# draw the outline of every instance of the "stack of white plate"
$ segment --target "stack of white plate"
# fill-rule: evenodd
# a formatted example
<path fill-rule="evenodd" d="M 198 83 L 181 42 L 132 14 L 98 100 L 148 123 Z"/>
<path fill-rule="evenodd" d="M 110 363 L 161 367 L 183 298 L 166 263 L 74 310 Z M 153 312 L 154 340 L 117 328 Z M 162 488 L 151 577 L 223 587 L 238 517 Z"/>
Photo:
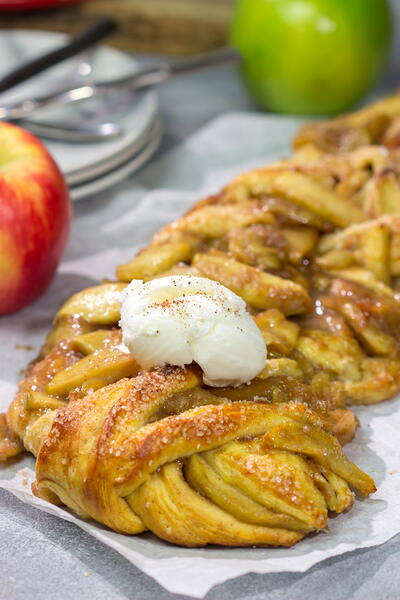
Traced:
<path fill-rule="evenodd" d="M 66 144 L 43 140 L 61 168 L 66 178 L 73 200 L 78 200 L 103 190 L 118 182 L 134 172 L 148 160 L 155 151 L 160 143 L 162 132 L 161 120 L 158 112 L 157 99 L 154 94 L 145 94 L 135 105 L 135 109 L 118 122 L 124 127 L 124 134 L 116 140 L 106 142 L 81 144 L 73 143 Z"/>
<path fill-rule="evenodd" d="M 82 143 L 43 140 L 63 172 L 71 191 L 72 199 L 78 200 L 106 189 L 134 172 L 148 160 L 157 148 L 161 140 L 162 128 L 157 95 L 154 91 L 147 91 L 137 95 L 127 107 L 120 109 L 116 97 L 116 110 L 107 115 L 107 120 L 121 125 L 123 133 L 118 137 L 109 141 Z M 46 32 L 20 31 L 13 31 L 2 32 L 0 39 L 0 50 L 2 57 L 0 76 L 25 61 L 31 60 L 34 54 L 39 55 L 65 42 L 65 35 Z M 0 101 L 5 103 L 42 94 L 46 91 L 71 83 L 71 87 L 82 84 L 80 69 L 80 58 L 56 67 L 2 95 Z M 103 46 L 89 59 L 92 69 L 90 76 L 93 80 L 112 80 L 135 72 L 139 67 L 138 63 L 128 56 L 114 49 Z M 36 114 L 35 120 L 49 120 L 48 115 L 44 112 Z M 76 106 L 65 109 L 65 117 L 70 119 Z M 57 111 L 57 120 L 63 120 L 62 110 Z M 80 118 L 84 115 L 85 107 L 83 102 L 80 109 Z"/>

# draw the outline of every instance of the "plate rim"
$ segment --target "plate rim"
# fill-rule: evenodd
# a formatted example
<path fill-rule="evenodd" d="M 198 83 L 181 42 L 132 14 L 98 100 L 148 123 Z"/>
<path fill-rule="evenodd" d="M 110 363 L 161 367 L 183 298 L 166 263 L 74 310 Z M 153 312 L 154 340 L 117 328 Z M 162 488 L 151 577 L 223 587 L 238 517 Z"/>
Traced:
<path fill-rule="evenodd" d="M 77 202 L 85 199 L 96 193 L 102 192 L 123 180 L 131 174 L 135 172 L 148 161 L 158 148 L 161 142 L 163 133 L 163 128 L 161 120 L 155 124 L 155 132 L 144 149 L 117 167 L 106 173 L 101 177 L 94 178 L 83 184 L 70 188 L 69 192 L 72 201 Z"/>
<path fill-rule="evenodd" d="M 119 152 L 115 153 L 108 158 L 103 159 L 89 167 L 80 169 L 76 171 L 68 173 L 63 172 L 68 185 L 73 186 L 77 186 L 86 181 L 102 175 L 102 174 L 111 170 L 122 162 L 126 160 L 133 154 L 140 151 L 145 146 L 147 141 L 150 137 L 155 124 L 161 119 L 160 113 L 157 111 L 154 116 L 153 120 L 147 124 L 145 128 L 140 134 L 138 138 Z"/>

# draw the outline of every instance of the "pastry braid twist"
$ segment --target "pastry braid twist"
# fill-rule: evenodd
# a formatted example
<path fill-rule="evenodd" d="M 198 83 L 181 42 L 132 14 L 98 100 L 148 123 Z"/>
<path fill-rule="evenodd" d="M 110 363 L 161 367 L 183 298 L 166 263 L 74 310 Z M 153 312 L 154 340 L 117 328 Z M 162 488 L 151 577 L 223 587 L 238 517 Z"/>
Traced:
<path fill-rule="evenodd" d="M 43 436 L 37 457 L 35 493 L 52 501 L 61 501 L 83 517 L 91 517 L 122 533 L 135 534 L 149 529 L 163 539 L 185 546 L 201 546 L 209 543 L 228 545 L 292 545 L 309 532 L 326 527 L 329 509 L 340 513 L 351 506 L 353 499 L 349 484 L 366 496 L 374 490 L 373 481 L 346 459 L 336 438 L 324 430 L 321 419 L 302 403 L 272 404 L 257 402 L 233 402 L 223 399 L 200 387 L 201 375 L 196 368 L 166 367 L 128 379 L 124 379 L 71 402 L 51 416 L 51 425 L 43 435 L 43 428 L 35 428 Z"/>

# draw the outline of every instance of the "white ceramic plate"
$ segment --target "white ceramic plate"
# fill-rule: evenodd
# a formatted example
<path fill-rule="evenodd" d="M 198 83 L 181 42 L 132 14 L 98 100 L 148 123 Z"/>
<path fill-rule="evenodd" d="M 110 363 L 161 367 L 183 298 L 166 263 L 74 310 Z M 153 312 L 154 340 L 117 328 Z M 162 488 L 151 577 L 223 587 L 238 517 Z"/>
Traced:
<path fill-rule="evenodd" d="M 137 95 L 129 107 L 115 117 L 112 111 L 108 119 L 117 121 L 124 128 L 124 134 L 115 140 L 99 143 L 66 143 L 43 140 L 62 170 L 70 184 L 82 183 L 88 179 L 102 174 L 117 164 L 126 159 L 126 155 L 137 151 L 145 143 L 151 127 L 158 114 L 158 105 L 157 94 L 151 90 Z M 2 30 L 0 34 L 0 54 L 2 58 L 0 65 L 0 77 L 16 66 L 65 42 L 67 36 L 55 33 L 19 30 Z M 59 65 L 1 95 L 0 103 L 5 103 L 24 98 L 45 93 L 69 84 L 82 85 L 88 76 L 80 68 L 81 58 L 75 58 Z M 102 46 L 89 58 L 92 69 L 91 78 L 96 81 L 117 78 L 135 72 L 138 68 L 138 63 L 128 56 L 114 49 Z M 88 110 L 83 102 L 79 108 L 76 106 L 57 110 L 58 120 L 64 115 L 71 119 L 71 110 L 78 111 L 82 119 Z M 49 120 L 47 111 L 42 111 L 36 118 Z"/>
<path fill-rule="evenodd" d="M 140 135 L 131 143 L 127 145 L 118 152 L 97 162 L 92 165 L 80 170 L 66 174 L 66 180 L 69 186 L 75 186 L 86 183 L 88 181 L 101 176 L 105 173 L 117 167 L 122 163 L 125 162 L 134 155 L 143 150 L 143 148 L 149 144 L 155 125 L 160 119 L 159 115 L 156 116 Z"/>
<path fill-rule="evenodd" d="M 73 201 L 81 200 L 96 193 L 99 193 L 121 181 L 136 171 L 149 160 L 159 146 L 162 136 L 162 129 L 161 120 L 157 120 L 152 129 L 149 140 L 145 147 L 111 170 L 101 176 L 80 185 L 70 188 L 70 194 Z"/>

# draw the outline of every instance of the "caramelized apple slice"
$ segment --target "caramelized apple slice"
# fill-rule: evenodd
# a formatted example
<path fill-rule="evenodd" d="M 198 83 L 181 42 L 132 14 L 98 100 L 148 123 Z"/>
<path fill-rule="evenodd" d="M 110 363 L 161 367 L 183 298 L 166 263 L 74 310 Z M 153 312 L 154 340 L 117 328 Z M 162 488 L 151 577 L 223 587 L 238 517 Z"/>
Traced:
<path fill-rule="evenodd" d="M 262 270 L 276 269 L 282 267 L 282 262 L 286 257 L 286 241 L 282 234 L 276 229 L 270 226 L 260 225 L 252 225 L 254 226 L 237 228 L 230 230 L 228 234 L 228 251 L 230 256 L 239 261 L 256 267 Z"/>
<path fill-rule="evenodd" d="M 281 357 L 282 358 L 276 358 L 268 359 L 263 370 L 259 373 L 257 377 L 261 379 L 265 379 L 270 377 L 279 376 L 284 376 L 298 379 L 303 380 L 303 373 L 297 362 L 295 360 Z"/>
<path fill-rule="evenodd" d="M 275 218 L 267 209 L 264 203 L 255 200 L 241 203 L 240 205 L 235 204 L 224 204 L 205 206 L 192 210 L 188 214 L 183 216 L 173 227 L 199 235 L 212 238 L 222 237 L 228 233 L 233 229 L 239 227 L 246 227 L 253 224 L 270 224 L 275 223 Z"/>
<path fill-rule="evenodd" d="M 300 227 L 283 228 L 281 231 L 287 241 L 288 247 L 288 254 L 290 262 L 300 265 L 304 258 L 310 256 L 313 251 L 318 239 L 318 233 L 316 229 L 309 227 Z"/>
<path fill-rule="evenodd" d="M 307 362 L 314 366 L 318 370 L 322 369 L 337 374 L 339 380 L 356 380 L 360 377 L 359 370 L 359 364 L 363 354 L 356 340 L 350 335 L 343 334 L 339 336 L 326 331 L 320 330 L 305 329 L 302 334 L 298 339 L 296 345 L 296 352 L 303 356 Z"/>
<path fill-rule="evenodd" d="M 368 351 L 374 355 L 385 356 L 393 354 L 396 350 L 397 346 L 395 338 L 384 331 L 370 320 L 368 314 L 365 314 L 357 304 L 349 301 L 350 302 L 337 302 L 335 308 L 342 313 L 348 323 L 355 332 L 357 336 Z"/>
<path fill-rule="evenodd" d="M 139 366 L 130 354 L 124 353 L 114 347 L 112 348 L 105 348 L 87 356 L 70 366 L 56 374 L 47 387 L 47 391 L 50 395 L 61 396 L 67 396 L 73 390 L 79 388 L 82 392 L 98 389 L 125 377 L 130 377 L 137 374 L 140 369 Z"/>
<path fill-rule="evenodd" d="M 191 236 L 182 236 L 181 238 L 175 239 L 161 243 L 153 244 L 143 250 L 129 262 L 121 265 L 117 267 L 117 275 L 120 280 L 128 282 L 134 279 L 146 280 L 173 267 L 176 263 L 188 261 L 192 258 L 198 241 Z"/>
<path fill-rule="evenodd" d="M 54 322 L 51 330 L 47 336 L 44 344 L 41 349 L 40 358 L 41 358 L 48 354 L 59 342 L 72 340 L 74 338 L 79 335 L 88 333 L 98 326 L 96 324 L 90 323 L 78 316 L 69 315 L 65 315 Z"/>
<path fill-rule="evenodd" d="M 265 339 L 269 355 L 277 354 L 286 356 L 290 354 L 294 348 L 299 335 L 300 327 L 295 323 L 286 319 L 282 312 L 276 309 L 271 309 L 260 313 L 253 318 L 260 329 Z"/>
<path fill-rule="evenodd" d="M 308 311 L 311 307 L 311 299 L 301 286 L 293 282 L 259 270 L 255 268 L 230 259 L 227 255 L 217 252 L 212 252 L 205 254 L 195 254 L 192 264 L 205 276 L 220 282 L 240 296 L 250 305 L 260 309 L 273 308 L 279 308 L 284 314 L 300 314 Z"/>
<path fill-rule="evenodd" d="M 375 293 L 388 298 L 393 298 L 395 294 L 391 287 L 380 281 L 374 276 L 374 274 L 367 270 L 359 268 L 349 268 L 338 271 L 332 271 L 332 274 L 336 277 L 346 279 L 364 286 Z"/>
<path fill-rule="evenodd" d="M 38 391 L 26 391 L 24 401 L 24 406 L 26 410 L 51 409 L 57 409 L 65 405 L 65 401 L 43 393 Z"/>
<path fill-rule="evenodd" d="M 122 342 L 122 335 L 120 330 L 115 330 L 99 329 L 92 332 L 76 336 L 72 341 L 73 348 L 85 355 L 91 354 L 107 346 L 115 346 Z"/>
<path fill-rule="evenodd" d="M 389 169 L 385 169 L 375 174 L 374 178 L 372 179 L 370 192 L 367 197 L 365 207 L 366 213 L 373 217 L 378 217 L 384 214 L 400 215 L 400 206 L 399 201 L 400 187 L 397 174 Z"/>
<path fill-rule="evenodd" d="M 267 195 L 274 196 L 278 195 L 308 210 L 319 217 L 339 227 L 346 227 L 351 224 L 365 220 L 361 210 L 353 203 L 337 194 L 333 191 L 304 174 L 291 170 L 285 170 L 278 168 L 262 169 L 243 174 L 238 177 L 226 188 L 228 193 L 239 184 L 243 184 L 251 195 L 258 196 Z"/>
<path fill-rule="evenodd" d="M 388 225 L 380 223 L 365 229 L 361 232 L 359 244 L 360 244 L 361 264 L 368 270 L 375 275 L 376 278 L 384 283 L 389 283 L 390 274 L 389 265 L 390 235 L 390 231 Z"/>
<path fill-rule="evenodd" d="M 105 283 L 100 285 L 87 288 L 71 297 L 61 308 L 57 314 L 57 319 L 69 315 L 75 315 L 83 318 L 90 323 L 96 323 L 104 325 L 116 323 L 120 317 L 120 294 L 127 284 L 118 282 L 119 283 Z"/>

